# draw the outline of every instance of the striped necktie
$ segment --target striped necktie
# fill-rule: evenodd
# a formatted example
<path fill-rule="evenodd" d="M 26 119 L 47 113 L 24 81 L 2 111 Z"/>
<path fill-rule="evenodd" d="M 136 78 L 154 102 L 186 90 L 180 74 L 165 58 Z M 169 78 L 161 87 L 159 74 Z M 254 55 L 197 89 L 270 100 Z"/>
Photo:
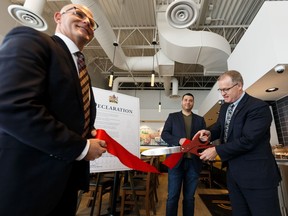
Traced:
<path fill-rule="evenodd" d="M 229 125 L 233 114 L 233 110 L 235 105 L 234 104 L 230 104 L 228 107 L 226 114 L 226 117 L 224 129 L 224 141 L 226 144 L 228 136 Z"/>
<path fill-rule="evenodd" d="M 89 94 L 90 88 L 89 77 L 85 62 L 85 59 L 83 53 L 80 52 L 76 52 L 77 58 L 77 62 L 79 73 L 79 79 L 82 92 L 83 106 L 84 115 L 85 119 L 85 122 L 83 130 L 82 137 L 86 137 L 89 132 L 90 116 L 90 103 Z"/>

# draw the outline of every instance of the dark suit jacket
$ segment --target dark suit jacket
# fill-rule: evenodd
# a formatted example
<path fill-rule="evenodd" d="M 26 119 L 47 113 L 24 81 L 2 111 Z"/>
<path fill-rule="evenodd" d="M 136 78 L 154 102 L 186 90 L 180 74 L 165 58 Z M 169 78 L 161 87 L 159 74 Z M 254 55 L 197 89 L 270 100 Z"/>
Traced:
<path fill-rule="evenodd" d="M 179 140 L 182 138 L 188 137 L 186 135 L 185 125 L 183 115 L 181 110 L 180 112 L 170 113 L 164 125 L 163 130 L 161 134 L 161 137 L 170 147 L 175 146 L 179 146 Z M 190 133 L 190 137 L 193 137 L 197 131 L 207 128 L 203 117 L 200 116 L 193 113 L 192 116 L 192 125 Z M 193 157 L 193 160 L 199 165 L 198 168 L 199 173 L 202 165 L 202 164 L 201 160 L 197 157 Z M 181 161 L 181 159 L 178 164 L 179 165 Z"/>
<path fill-rule="evenodd" d="M 9 215 L 40 215 L 54 207 L 61 195 L 68 180 L 72 176 L 72 184 L 75 188 L 88 190 L 89 184 L 89 162 L 83 160 L 79 162 L 74 160 L 82 153 L 87 141 L 81 137 L 84 125 L 83 105 L 80 86 L 76 67 L 72 57 L 64 42 L 57 36 L 50 37 L 33 29 L 26 27 L 17 27 L 6 36 L 0 50 L 0 171 L 0 215 L 4 215 L 2 211 L 2 206 L 10 206 L 12 210 L 14 205 L 15 214 L 11 211 Z M 95 100 L 91 89 L 91 128 L 93 128 L 96 112 Z M 35 212 L 17 212 L 17 208 L 21 209 L 22 204 L 27 209 L 32 208 Z M 10 203 L 14 200 L 19 200 L 19 202 Z"/>
<path fill-rule="evenodd" d="M 238 182 L 240 186 L 247 188 L 269 188 L 277 186 L 280 180 L 280 174 L 274 157 L 272 153 L 270 142 L 270 127 L 272 119 L 271 112 L 267 103 L 251 96 L 246 93 L 245 94 L 234 111 L 229 128 L 227 142 L 216 147 L 216 151 L 224 162 L 228 163 L 229 171 Z M 224 103 L 221 107 L 218 119 L 215 125 L 211 130 L 212 140 L 220 138 L 222 144 L 223 142 L 223 135 L 226 111 L 229 105 Z"/>

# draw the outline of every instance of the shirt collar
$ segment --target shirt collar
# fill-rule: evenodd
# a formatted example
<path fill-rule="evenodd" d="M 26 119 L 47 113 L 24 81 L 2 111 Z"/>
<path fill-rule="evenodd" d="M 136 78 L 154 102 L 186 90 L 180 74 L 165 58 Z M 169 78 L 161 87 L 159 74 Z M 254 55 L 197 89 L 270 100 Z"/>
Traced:
<path fill-rule="evenodd" d="M 245 94 L 245 92 L 243 92 L 240 98 L 233 103 L 231 104 L 234 104 L 235 108 L 236 107 L 244 96 Z"/>
<path fill-rule="evenodd" d="M 64 42 L 68 48 L 71 54 L 73 54 L 79 51 L 79 49 L 73 41 L 65 35 L 61 33 L 55 33 L 55 35 L 61 38 Z"/>

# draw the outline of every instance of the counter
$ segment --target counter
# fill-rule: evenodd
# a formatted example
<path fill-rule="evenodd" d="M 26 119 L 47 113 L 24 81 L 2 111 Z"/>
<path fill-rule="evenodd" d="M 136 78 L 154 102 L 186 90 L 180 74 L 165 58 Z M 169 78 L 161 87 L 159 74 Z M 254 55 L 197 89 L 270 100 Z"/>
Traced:
<path fill-rule="evenodd" d="M 279 200 L 282 214 L 282 216 L 287 216 L 288 214 L 288 159 L 276 159 L 276 161 L 280 170 L 281 175 L 282 177 L 282 181 L 281 181 L 279 186 L 278 189 Z"/>

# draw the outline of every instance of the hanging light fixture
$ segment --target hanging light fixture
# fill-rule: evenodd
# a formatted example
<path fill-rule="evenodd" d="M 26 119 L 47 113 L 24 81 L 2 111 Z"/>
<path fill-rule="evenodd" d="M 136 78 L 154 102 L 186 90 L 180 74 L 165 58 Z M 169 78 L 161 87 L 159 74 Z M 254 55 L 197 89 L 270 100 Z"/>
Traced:
<path fill-rule="evenodd" d="M 114 72 L 112 71 L 110 71 L 109 80 L 109 87 L 112 87 L 113 82 L 113 78 Z"/>
<path fill-rule="evenodd" d="M 109 77 L 109 81 L 108 86 L 111 87 L 112 87 L 113 83 L 113 79 L 114 73 L 111 69 Z M 114 50 L 113 57 L 112 66 L 111 67 L 115 66 L 114 65 L 115 58 L 116 48 L 118 45 L 118 43 L 117 42 L 113 42 Z"/>
<path fill-rule="evenodd" d="M 155 86 L 154 85 L 155 79 L 155 72 L 153 69 L 151 76 L 151 87 Z"/>
<path fill-rule="evenodd" d="M 153 58 L 153 67 L 151 77 L 151 87 L 153 87 L 154 86 L 155 78 L 154 63 L 154 55 Z"/>
<path fill-rule="evenodd" d="M 151 87 L 153 87 L 154 86 L 155 78 L 154 61 L 154 58 L 156 53 L 155 49 L 155 45 L 157 44 L 156 40 L 154 40 L 153 39 L 152 44 L 154 47 L 154 53 L 152 67 L 151 82 Z"/>
<path fill-rule="evenodd" d="M 159 91 L 159 99 L 158 112 L 161 112 L 161 88 Z"/>

